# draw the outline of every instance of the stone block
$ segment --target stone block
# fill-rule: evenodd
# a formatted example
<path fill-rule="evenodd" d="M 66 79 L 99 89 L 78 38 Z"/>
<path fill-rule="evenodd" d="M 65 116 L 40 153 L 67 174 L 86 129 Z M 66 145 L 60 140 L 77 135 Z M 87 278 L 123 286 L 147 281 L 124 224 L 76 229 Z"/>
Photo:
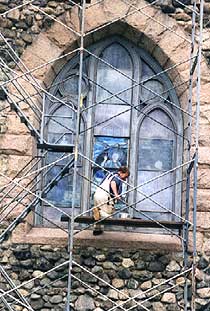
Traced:
<path fill-rule="evenodd" d="M 3 202 L 1 202 L 1 209 L 4 209 L 4 212 L 1 212 L 1 217 L 2 217 L 8 220 L 10 219 L 13 220 L 21 213 L 24 208 L 25 207 L 21 204 L 17 204 L 19 203 L 16 201 L 12 202 L 10 198 L 10 200 L 6 199 L 8 200 L 3 200 Z"/>
<path fill-rule="evenodd" d="M 14 22 L 18 22 L 20 18 L 20 11 L 17 9 L 13 10 L 12 10 L 7 14 L 7 18 L 13 21 Z"/>
<path fill-rule="evenodd" d="M 125 21 L 131 26 L 136 29 L 137 29 L 142 32 L 146 34 L 144 35 L 148 35 L 149 34 L 145 32 L 145 28 L 147 27 L 151 27 L 151 24 L 153 24 L 153 20 L 150 18 L 154 18 L 154 17 L 157 12 L 154 7 L 146 5 L 146 2 L 142 1 L 140 1 L 133 7 L 131 7 L 130 12 L 126 18 Z M 136 10 L 135 8 L 136 6 Z"/>
<path fill-rule="evenodd" d="M 15 175 L 31 160 L 31 156 L 23 156 L 13 155 L 9 155 L 8 158 L 8 176 L 11 177 Z"/>
<path fill-rule="evenodd" d="M 109 291 L 107 295 L 110 299 L 117 300 L 118 300 L 119 296 L 118 292 L 113 289 L 109 289 Z"/>
<path fill-rule="evenodd" d="M 119 289 L 124 287 L 125 283 L 125 281 L 124 280 L 115 278 L 115 279 L 112 280 L 112 284 L 115 288 Z"/>
<path fill-rule="evenodd" d="M 164 67 L 165 65 L 168 60 L 168 56 L 165 53 L 163 49 L 161 49 L 157 44 L 154 49 L 152 55 L 159 63 L 164 69 Z"/>
<path fill-rule="evenodd" d="M 208 135 L 209 130 L 210 128 L 210 124 L 200 124 L 199 133 L 199 146 L 201 147 L 205 147 L 210 146 L 210 135 Z"/>
<path fill-rule="evenodd" d="M 203 103 L 207 104 L 206 109 L 208 106 L 208 109 L 210 104 L 209 97 L 209 83 L 202 83 L 200 87 L 200 101 Z"/>
<path fill-rule="evenodd" d="M 119 299 L 122 300 L 127 300 L 129 296 L 129 292 L 128 289 L 122 289 L 119 294 Z"/>
<path fill-rule="evenodd" d="M 174 260 L 171 260 L 169 264 L 167 265 L 166 270 L 166 271 L 171 272 L 179 272 L 181 268 L 180 267 L 178 263 Z"/>
<path fill-rule="evenodd" d="M 205 165 L 209 166 L 210 162 L 210 147 L 208 146 L 200 146 L 199 149 L 199 155 L 198 159 L 199 165 Z"/>
<path fill-rule="evenodd" d="M 176 298 L 175 294 L 171 293 L 164 293 L 162 298 L 161 301 L 165 303 L 170 304 L 176 303 Z"/>
<path fill-rule="evenodd" d="M 187 73 L 187 78 L 185 79 L 182 72 L 182 75 L 180 75 L 178 74 L 174 80 L 173 78 L 173 85 L 175 89 L 176 93 L 179 98 L 179 103 L 180 101 L 181 107 L 185 110 L 187 110 L 188 100 L 188 92 L 189 88 L 188 83 L 184 83 L 187 82 L 189 77 L 189 73 Z M 184 113 L 183 116 L 184 117 L 188 118 L 187 117 Z"/>
<path fill-rule="evenodd" d="M 145 281 L 147 282 L 143 282 L 140 287 L 142 290 L 147 290 L 151 288 L 152 286 L 152 282 L 150 281 Z"/>
<path fill-rule="evenodd" d="M 54 60 L 61 55 L 62 51 L 59 47 L 56 46 L 53 42 L 49 40 L 46 34 L 40 33 L 36 39 L 34 40 L 33 44 L 26 49 L 22 57 L 22 60 L 27 67 L 28 69 L 32 70 L 32 75 L 36 78 L 43 78 L 48 69 L 52 66 L 47 64 L 49 63 L 53 63 Z"/>
<path fill-rule="evenodd" d="M 166 307 L 160 302 L 155 302 L 151 305 L 153 305 L 153 310 L 156 311 L 166 311 Z"/>
<path fill-rule="evenodd" d="M 139 31 L 135 29 L 134 28 L 129 26 L 130 27 L 127 27 L 124 31 L 123 36 L 128 39 L 128 40 L 132 42 L 137 46 L 141 45 L 142 36 L 143 36 L 142 32 Z"/>
<path fill-rule="evenodd" d="M 68 19 L 66 16 L 66 20 L 63 21 L 64 25 L 60 24 L 61 23 L 56 22 L 46 31 L 46 35 L 48 39 L 52 42 L 58 47 L 62 49 L 64 49 L 69 46 L 76 40 L 77 36 L 78 35 L 75 35 L 73 31 L 70 30 L 71 25 L 70 24 Z M 67 13 L 66 13 L 67 15 L 69 14 Z"/>
<path fill-rule="evenodd" d="M 134 262 L 129 258 L 123 258 L 122 265 L 124 268 L 129 268 L 134 266 Z"/>
<path fill-rule="evenodd" d="M 210 241 L 208 238 L 204 243 L 204 248 L 203 246 L 204 253 L 208 256 L 210 256 Z"/>
<path fill-rule="evenodd" d="M 103 3 L 101 3 L 94 5 L 94 6 L 87 9 L 86 14 L 86 32 L 89 32 L 104 24 L 105 24 L 111 19 L 107 19 L 107 17 L 104 11 Z M 97 13 L 97 14 L 95 13 L 96 11 Z"/>
<path fill-rule="evenodd" d="M 209 126 L 210 122 L 210 108 L 209 103 L 206 107 L 206 105 L 202 107 L 201 106 L 200 117 L 200 125 L 205 125 Z"/>
<path fill-rule="evenodd" d="M 13 101 L 18 102 L 22 109 L 27 109 L 28 105 L 28 103 L 33 104 L 31 103 L 37 104 L 37 90 L 39 90 L 40 89 L 36 86 L 39 82 L 38 80 L 34 81 L 33 81 L 31 77 L 29 79 L 29 75 L 27 75 L 21 71 L 17 70 L 15 76 L 16 80 L 19 86 L 17 91 L 17 89 L 14 85 L 10 84 L 8 88 L 10 93 L 10 97 Z M 24 104 L 26 105 L 24 107 L 23 103 Z M 23 70 L 24 72 L 27 70 Z M 15 94 L 14 95 L 14 96 L 11 95 Z M 29 98 L 30 95 L 30 100 Z"/>
<path fill-rule="evenodd" d="M 202 288 L 197 290 L 198 296 L 201 298 L 206 298 L 204 299 L 210 298 L 210 288 L 209 287 L 207 288 Z"/>
<path fill-rule="evenodd" d="M 206 230 L 210 231 L 210 221 L 209 212 L 197 212 L 197 230 L 202 232 L 203 231 L 208 231 Z M 192 221 L 192 212 L 190 212 L 190 221 Z"/>
<path fill-rule="evenodd" d="M 156 46 L 156 43 L 152 41 L 152 39 L 147 36 L 148 35 L 143 34 L 140 39 L 139 44 L 140 47 L 144 49 L 150 54 L 152 54 Z"/>
<path fill-rule="evenodd" d="M 209 191 L 208 188 L 206 189 L 198 189 L 197 196 L 197 211 L 200 212 L 207 212 L 209 211 L 210 203 Z M 208 178 L 207 176 L 206 178 Z M 207 171 L 208 173 L 208 170 Z"/>
<path fill-rule="evenodd" d="M 72 35 L 74 30 L 75 35 L 78 36 L 76 33 L 77 31 L 79 34 L 80 30 L 80 22 L 79 17 L 81 13 L 81 10 L 76 6 L 75 6 L 70 9 L 72 10 L 67 10 L 62 18 L 63 23 L 72 29 L 73 30 L 72 33 Z M 86 24 L 86 16 L 85 19 L 85 28 L 87 31 Z M 86 11 L 87 13 L 88 9 L 88 7 Z"/>
<path fill-rule="evenodd" d="M 0 169 L 1 173 L 6 174 L 8 170 L 9 167 L 8 162 L 8 156 L 6 155 L 1 154 L 0 157 Z"/>
<path fill-rule="evenodd" d="M 159 44 L 160 39 L 163 39 L 164 36 L 168 34 L 165 33 L 167 32 L 167 28 L 170 28 L 175 27 L 174 21 L 168 15 L 164 15 L 160 10 L 156 11 L 154 16 L 151 16 L 151 17 L 147 23 L 145 30 L 144 28 L 144 33 L 148 35 L 156 44 Z M 162 48 L 161 44 L 160 47 L 161 48 Z"/>
<path fill-rule="evenodd" d="M 17 135 L 22 134 L 29 134 L 29 130 L 27 128 L 24 124 L 20 122 L 20 118 L 15 114 L 10 114 L 7 119 L 7 122 L 8 134 L 13 134 Z"/>
<path fill-rule="evenodd" d="M 16 155 L 31 155 L 32 153 L 33 139 L 31 136 L 27 135 L 4 135 L 0 141 L 0 148 L 5 154 Z"/>
<path fill-rule="evenodd" d="M 197 251 L 200 251 L 200 253 L 203 249 L 204 238 L 204 234 L 198 231 L 197 230 L 196 237 L 196 245 Z M 193 242 L 193 232 L 189 232 L 189 249 L 192 250 Z"/>
<path fill-rule="evenodd" d="M 174 57 L 180 61 L 182 61 L 189 58 L 190 56 L 190 43 L 188 42 L 188 38 L 182 30 L 180 26 L 179 28 L 173 19 L 167 19 L 168 23 L 164 24 L 172 30 L 172 32 L 169 30 L 166 31 L 159 42 L 159 45 L 172 60 L 173 60 Z M 183 48 L 185 46 L 186 50 L 184 52 Z M 183 51 L 184 53 L 185 57 L 183 57 Z M 173 62 L 177 63 L 177 60 Z"/>

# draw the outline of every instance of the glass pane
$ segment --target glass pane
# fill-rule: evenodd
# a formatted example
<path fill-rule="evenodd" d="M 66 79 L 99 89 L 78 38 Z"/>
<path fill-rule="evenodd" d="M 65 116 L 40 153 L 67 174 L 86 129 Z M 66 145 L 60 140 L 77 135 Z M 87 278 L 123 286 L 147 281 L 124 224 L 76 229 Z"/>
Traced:
<path fill-rule="evenodd" d="M 141 87 L 141 101 L 146 104 L 159 103 L 160 103 L 164 102 L 164 98 L 168 97 L 167 96 L 166 92 L 164 92 L 164 88 L 163 84 L 160 81 L 153 79 L 150 80 L 145 82 Z M 161 97 L 159 96 L 157 95 L 161 95 Z"/>
<path fill-rule="evenodd" d="M 51 166 L 45 177 L 45 187 L 53 180 L 59 175 L 58 179 L 58 183 L 53 186 L 51 190 L 47 194 L 47 199 L 51 202 L 58 206 L 66 207 L 71 207 L 72 198 L 72 194 L 73 172 L 72 166 L 69 167 L 69 170 L 65 176 L 60 176 L 61 172 L 66 164 L 72 163 L 72 156 L 66 153 L 56 152 L 47 152 L 46 163 L 47 164 L 53 163 L 55 161 L 60 160 Z M 54 113 L 48 125 L 48 140 L 50 143 L 66 145 L 67 144 L 74 144 L 75 133 L 76 123 L 76 112 L 70 107 L 63 105 L 58 108 Z M 81 187 L 81 179 L 78 175 L 77 182 L 77 186 L 76 205 L 80 207 Z M 83 136 L 81 134 L 81 147 L 82 145 Z M 66 159 L 59 160 L 64 157 Z"/>
<path fill-rule="evenodd" d="M 144 80 L 149 77 L 152 77 L 155 73 L 147 63 L 145 63 L 141 58 L 142 72 L 142 80 Z"/>
<path fill-rule="evenodd" d="M 63 105 L 58 108 L 53 114 L 48 124 L 48 141 L 51 143 L 65 144 L 69 144 L 73 143 L 74 137 L 74 133 L 76 125 L 76 112 L 72 109 L 68 107 Z"/>
<path fill-rule="evenodd" d="M 72 203 L 71 202 L 72 190 L 72 176 L 65 176 L 59 181 L 57 185 L 52 188 L 47 195 L 47 199 L 51 201 L 51 202 L 55 202 L 59 204 L 61 206 Z M 47 183 L 54 179 L 55 176 L 61 171 L 61 167 L 55 166 L 54 166 L 52 170 L 48 173 L 47 178 Z"/>
<path fill-rule="evenodd" d="M 60 176 L 61 172 L 66 164 L 72 160 L 68 158 L 58 162 L 58 164 L 53 165 L 48 171 L 46 175 L 45 182 L 45 187 L 54 180 L 58 180 L 58 183 L 54 184 L 53 186 L 46 195 L 47 200 L 48 200 L 57 206 L 67 207 L 71 207 L 72 200 L 73 184 L 73 169 L 70 165 L 69 168 L 70 168 L 68 172 L 66 172 L 65 176 Z M 81 192 L 81 178 L 78 174 L 77 179 L 77 191 L 75 201 L 76 206 L 80 206 Z M 49 158 L 56 160 L 54 156 L 52 158 L 48 156 L 48 160 L 49 162 Z M 56 158 L 58 159 L 62 156 L 60 154 L 60 156 Z"/>
<path fill-rule="evenodd" d="M 61 93 L 63 96 L 67 96 L 71 94 L 72 95 L 78 95 L 78 88 L 79 76 L 78 74 L 74 74 L 69 76 L 62 81 L 59 88 Z M 88 87 L 86 82 L 83 78 L 82 80 L 81 85 L 82 90 L 82 94 L 85 95 L 87 91 L 87 87 Z"/>
<path fill-rule="evenodd" d="M 48 164 L 49 162 L 49 164 L 54 162 L 55 160 L 56 162 L 56 166 L 62 166 L 62 167 L 68 163 L 71 162 L 72 158 L 72 155 L 59 152 L 48 152 L 46 158 Z"/>
<path fill-rule="evenodd" d="M 64 144 L 69 144 L 73 143 L 74 136 L 73 133 L 64 133 L 66 134 L 62 133 L 59 134 L 55 133 L 50 133 L 48 136 L 48 140 L 50 143 L 57 144 L 66 145 Z"/>
<path fill-rule="evenodd" d="M 149 114 L 149 117 L 145 117 L 140 128 L 138 164 L 138 175 L 137 179 L 138 185 L 148 181 L 152 178 L 156 177 L 169 170 L 172 169 L 174 160 L 174 154 L 176 143 L 175 134 L 169 129 L 175 130 L 171 120 L 165 112 L 159 109 L 156 109 Z M 173 200 L 174 186 L 172 186 L 174 179 L 174 173 L 170 173 L 147 184 L 139 189 L 147 196 L 151 196 L 157 202 L 170 210 L 173 210 Z M 137 191 L 137 200 L 136 209 L 143 211 L 147 211 L 147 215 L 155 219 L 168 220 L 172 218 L 171 214 L 165 212 L 165 210 L 150 200 L 146 198 Z M 134 212 L 135 217 L 145 218 L 139 213 Z M 161 125 L 162 124 L 166 125 L 168 129 Z M 158 123 L 154 121 L 158 121 Z"/>
<path fill-rule="evenodd" d="M 115 171 L 121 166 L 127 165 L 128 147 L 128 140 L 124 138 L 108 137 L 96 137 L 95 140 L 94 148 L 93 161 L 97 164 L 105 168 L 106 170 L 111 171 Z M 103 169 L 96 167 L 94 167 L 93 172 L 94 177 L 94 181 L 96 184 L 100 184 L 104 177 L 105 177 L 106 173 Z"/>
<path fill-rule="evenodd" d="M 130 111 L 125 111 L 128 109 L 127 107 L 118 105 L 119 106 L 105 104 L 101 105 L 98 105 L 98 106 L 95 112 L 95 126 L 94 131 L 95 135 L 103 135 L 112 136 L 125 137 L 129 137 L 130 125 Z M 121 114 L 115 117 L 118 114 L 122 112 L 125 112 Z"/>
<path fill-rule="evenodd" d="M 131 90 L 126 91 L 120 94 L 118 99 L 116 96 L 111 99 L 107 99 L 112 95 L 110 94 L 115 94 L 124 90 L 132 86 L 132 82 L 130 79 L 123 75 L 124 74 L 131 78 L 132 78 L 133 74 L 133 67 L 131 59 L 127 51 L 119 44 L 115 43 L 105 49 L 100 57 L 106 62 L 110 64 L 112 67 L 108 65 L 101 61 L 99 61 L 97 71 L 97 94 L 96 98 L 97 102 L 104 100 L 104 102 L 113 103 L 123 103 L 121 99 L 125 101 L 129 104 L 131 100 Z M 120 72 L 116 71 L 117 68 Z"/>
<path fill-rule="evenodd" d="M 159 138 L 171 140 L 175 141 L 175 136 L 174 132 L 175 130 L 173 124 L 171 120 L 165 112 L 160 109 L 156 109 L 149 113 L 148 117 L 145 117 L 142 123 L 140 131 L 140 138 Z"/>
<path fill-rule="evenodd" d="M 165 171 L 170 170 L 172 167 L 173 153 L 173 141 L 171 140 L 155 139 L 140 139 L 140 144 L 141 148 L 139 153 L 138 168 L 140 170 L 144 170 Z"/>
<path fill-rule="evenodd" d="M 173 187 L 168 187 L 173 184 L 173 173 L 170 173 L 147 184 L 139 188 L 138 190 L 143 192 L 145 195 L 150 196 L 155 201 L 166 208 L 172 211 L 172 206 L 173 204 L 172 200 L 173 196 Z M 145 198 L 145 196 L 138 192 L 137 193 L 136 203 L 136 208 L 154 219 L 165 220 L 171 220 L 171 215 L 166 210 L 153 202 L 149 198 Z M 145 183 L 147 181 L 160 175 L 160 172 L 150 171 L 138 171 L 138 185 Z M 135 211 L 134 213 L 135 217 L 139 217 L 143 219 L 149 219 L 144 215 Z"/>

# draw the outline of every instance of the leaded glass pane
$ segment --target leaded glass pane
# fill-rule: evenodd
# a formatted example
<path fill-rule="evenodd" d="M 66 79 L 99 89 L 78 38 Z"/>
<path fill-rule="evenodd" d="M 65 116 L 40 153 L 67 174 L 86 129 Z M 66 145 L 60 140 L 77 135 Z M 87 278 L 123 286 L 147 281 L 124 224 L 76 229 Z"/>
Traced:
<path fill-rule="evenodd" d="M 71 108 L 64 105 L 62 105 L 54 112 L 53 113 L 48 124 L 48 141 L 51 143 L 55 143 L 57 140 L 59 144 L 65 144 L 69 143 L 69 144 L 73 143 L 75 133 L 76 117 L 76 112 Z"/>
<path fill-rule="evenodd" d="M 163 103 L 165 98 L 167 97 L 167 93 L 165 92 L 163 83 L 156 79 L 151 79 L 147 81 L 143 83 L 143 84 L 141 87 L 141 101 L 146 105 L 154 103 Z"/>
<path fill-rule="evenodd" d="M 135 211 L 134 216 L 138 218 L 149 219 L 147 216 L 154 218 L 152 219 L 165 220 L 171 220 L 171 215 L 167 211 L 167 209 L 172 210 L 173 202 L 173 173 L 170 173 L 157 179 L 143 186 L 138 188 L 136 200 L 137 204 L 136 205 L 137 210 L 142 211 L 142 213 Z M 137 182 L 139 186 L 140 185 L 160 175 L 162 173 L 159 171 L 144 171 L 138 173 L 138 178 Z M 151 196 L 152 201 L 147 197 Z M 145 197 L 142 193 L 143 193 L 147 196 Z M 155 200 L 159 205 L 154 202 Z M 162 205 L 163 207 L 159 206 Z"/>
<path fill-rule="evenodd" d="M 171 140 L 175 141 L 175 136 L 174 132 L 175 130 L 172 122 L 168 115 L 162 110 L 160 109 L 156 109 L 149 113 L 148 117 L 145 117 L 141 125 L 140 134 L 140 138 L 159 138 Z"/>
<path fill-rule="evenodd" d="M 140 139 L 140 150 L 138 162 L 138 170 L 145 170 L 162 171 L 166 171 L 171 169 L 172 167 L 173 153 L 173 140 L 157 139 Z"/>
<path fill-rule="evenodd" d="M 150 115 L 143 120 L 140 130 L 138 164 L 138 172 L 137 181 L 138 185 L 148 182 L 149 180 L 158 176 L 167 171 L 172 169 L 174 161 L 174 150 L 176 141 L 175 139 L 174 128 L 171 120 L 165 112 L 159 109 L 157 109 L 148 114 Z M 155 219 L 169 220 L 171 219 L 171 215 L 158 205 L 161 205 L 170 210 L 173 210 L 173 194 L 174 188 L 172 185 L 174 181 L 174 173 L 169 173 L 154 180 L 137 189 L 144 193 L 146 197 L 150 196 L 154 200 L 159 204 L 157 204 L 148 198 L 145 199 L 144 195 L 137 191 L 137 202 L 136 206 L 137 210 L 144 212 L 146 211 L 146 215 Z M 135 217 L 146 218 L 143 214 L 135 212 Z"/>
<path fill-rule="evenodd" d="M 53 113 L 48 124 L 48 140 L 50 143 L 63 145 L 74 144 L 75 133 L 76 123 L 76 113 L 73 108 L 62 105 Z M 69 166 L 68 170 L 67 170 L 65 175 L 60 178 L 58 182 L 54 184 L 52 188 L 46 195 L 48 200 L 57 206 L 70 207 L 72 201 L 72 197 L 73 171 L 72 166 Z M 66 153 L 54 152 L 47 152 L 46 159 L 46 164 L 54 164 L 48 170 L 45 177 L 45 187 L 60 174 L 64 167 L 66 165 L 71 162 L 72 155 Z M 77 181 L 78 182 L 77 187 L 78 191 L 76 197 L 76 205 L 80 207 L 81 183 L 81 177 L 78 176 Z M 82 146 L 82 134 L 80 137 L 81 144 Z M 81 128 L 83 128 L 83 121 L 82 124 Z"/>
<path fill-rule="evenodd" d="M 102 181 L 106 174 L 106 170 L 101 169 L 104 168 L 109 171 L 117 171 L 117 169 L 121 166 L 127 165 L 128 159 L 127 160 L 128 152 L 128 140 L 124 138 L 112 137 L 95 137 L 94 150 L 93 159 L 96 164 L 100 165 L 103 168 L 100 168 L 96 166 L 94 168 L 94 182 L 98 184 Z"/>
<path fill-rule="evenodd" d="M 69 204 L 71 203 L 72 185 L 72 175 L 68 174 L 68 176 L 63 177 L 58 183 L 58 184 L 53 187 L 53 188 L 47 195 L 48 200 L 55 203 L 59 203 L 60 206 L 64 206 Z M 47 183 L 54 179 L 56 175 L 57 175 L 61 172 L 62 166 L 53 166 L 53 167 L 49 172 L 47 175 Z"/>
<path fill-rule="evenodd" d="M 96 97 L 97 102 L 103 101 L 105 103 L 125 103 L 130 104 L 131 100 L 131 90 L 124 91 L 132 86 L 132 81 L 128 78 L 132 78 L 133 74 L 133 65 L 130 56 L 126 50 L 119 44 L 116 43 L 111 45 L 103 51 L 102 55 L 100 56 L 103 61 L 99 61 L 97 69 L 97 93 Z M 122 93 L 118 95 L 118 98 L 115 96 L 109 99 L 112 94 L 116 94 L 122 92 Z"/>
<path fill-rule="evenodd" d="M 78 74 L 74 74 L 69 76 L 62 81 L 59 87 L 59 89 L 62 95 L 64 96 L 73 95 L 77 96 L 78 94 L 79 79 L 79 75 Z M 84 96 L 87 92 L 88 85 L 87 84 L 86 80 L 83 78 L 81 81 L 81 91 Z"/>
<path fill-rule="evenodd" d="M 103 135 L 112 136 L 125 137 L 129 137 L 130 125 L 130 110 L 124 106 L 117 105 L 117 106 L 113 105 L 103 104 L 99 105 L 98 105 L 95 111 L 95 121 L 94 125 L 95 131 L 94 130 L 95 135 Z"/>
<path fill-rule="evenodd" d="M 127 165 L 128 161 L 128 139 L 124 138 L 116 137 L 107 137 L 99 136 L 95 138 L 93 154 L 93 159 L 96 164 L 101 166 L 101 168 L 95 165 L 93 168 L 93 182 L 91 188 L 91 196 L 92 198 L 97 186 L 97 185 L 101 184 L 102 181 L 108 173 L 107 171 L 112 172 L 117 172 L 118 167 Z M 114 208 L 120 208 L 119 204 Z M 123 192 L 125 191 L 125 187 L 123 185 Z"/>
<path fill-rule="evenodd" d="M 151 77 L 155 75 L 155 73 L 147 63 L 146 63 L 141 59 L 142 72 L 141 73 L 142 80 L 148 79 L 148 77 Z"/>

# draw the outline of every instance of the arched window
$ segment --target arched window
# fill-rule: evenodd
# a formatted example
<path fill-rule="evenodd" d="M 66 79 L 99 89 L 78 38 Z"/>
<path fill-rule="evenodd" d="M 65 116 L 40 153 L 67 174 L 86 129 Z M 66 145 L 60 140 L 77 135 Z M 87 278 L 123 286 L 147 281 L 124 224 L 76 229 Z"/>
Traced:
<path fill-rule="evenodd" d="M 176 146 L 176 139 L 175 130 L 172 121 L 167 113 L 159 108 L 157 108 L 147 113 L 140 126 L 139 135 L 138 155 L 137 164 L 138 168 L 137 175 L 137 184 L 140 185 L 145 183 L 146 184 L 138 189 L 137 196 L 137 203 L 136 208 L 144 213 L 139 216 L 144 218 L 148 215 L 154 219 L 163 220 L 171 220 L 170 210 L 174 210 L 173 206 L 175 201 L 174 190 L 175 172 L 167 173 L 176 165 L 176 156 L 175 152 Z M 151 200 L 142 195 L 140 191 L 141 191 L 148 196 L 151 196 Z M 137 218 L 138 216 L 138 211 L 134 211 Z M 147 181 L 155 179 L 148 184 Z"/>
<path fill-rule="evenodd" d="M 180 184 L 181 174 L 180 169 L 174 170 L 172 169 L 181 164 L 183 139 L 182 116 L 179 109 L 179 102 L 171 82 L 156 61 L 143 50 L 135 46 L 131 42 L 116 36 L 98 43 L 89 48 L 90 54 L 86 54 L 84 60 L 82 86 L 83 100 L 81 136 L 81 151 L 85 156 L 80 168 L 81 175 L 92 178 L 93 184 L 85 178 L 79 177 L 78 196 L 78 211 L 84 211 L 90 209 L 92 202 L 91 198 L 97 185 L 105 177 L 105 170 L 112 172 L 122 165 L 128 165 L 131 173 L 128 183 L 128 202 L 131 206 L 130 213 L 135 217 L 146 218 L 158 220 L 176 220 L 170 211 L 180 214 L 181 210 L 181 188 Z M 75 57 L 66 64 L 53 83 L 51 93 L 66 104 L 53 107 L 52 101 L 47 101 L 48 109 L 53 116 L 48 122 L 47 135 L 50 142 L 54 142 L 64 139 L 68 142 L 74 143 L 75 120 L 78 96 L 78 71 L 79 59 Z M 69 208 L 71 201 L 72 183 L 70 175 L 64 178 L 48 196 L 48 199 L 55 203 L 58 198 L 62 208 Z M 55 166 L 51 173 L 50 178 L 54 177 L 59 167 Z M 49 153 L 54 161 L 58 155 Z M 63 120 L 59 120 L 59 115 L 64 115 Z M 66 164 L 61 162 L 61 166 Z M 61 122 L 62 126 L 57 121 Z"/>
<path fill-rule="evenodd" d="M 93 135 L 94 133 L 94 162 L 112 172 L 122 165 L 128 165 L 128 148 L 130 137 L 131 109 L 130 109 L 132 102 L 132 80 L 134 71 L 132 59 L 128 51 L 121 45 L 117 43 L 113 43 L 107 47 L 99 54 L 100 60 L 94 65 L 96 68 L 95 78 L 96 76 L 95 95 L 97 104 L 95 108 L 93 121 L 94 125 Z M 94 181 L 97 183 L 103 179 L 106 173 L 95 165 L 94 170 Z"/>

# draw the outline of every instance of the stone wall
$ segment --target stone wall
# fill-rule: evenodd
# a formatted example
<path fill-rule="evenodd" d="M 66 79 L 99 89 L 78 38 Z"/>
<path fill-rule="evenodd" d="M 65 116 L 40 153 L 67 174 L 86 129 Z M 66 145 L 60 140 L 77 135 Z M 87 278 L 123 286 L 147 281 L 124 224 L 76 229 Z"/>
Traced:
<path fill-rule="evenodd" d="M 109 310 L 117 303 L 122 303 L 129 297 L 136 297 L 136 302 L 140 303 L 145 300 L 144 306 L 153 311 L 174 311 L 183 310 L 184 303 L 183 298 L 184 286 L 185 280 L 183 275 L 179 275 L 183 269 L 183 264 L 182 253 L 169 253 L 165 251 L 150 251 L 113 248 L 75 247 L 74 252 L 74 261 L 72 273 L 72 293 L 71 300 L 74 311 L 101 311 Z M 67 292 L 67 287 L 68 265 L 64 263 L 69 259 L 66 247 L 55 247 L 48 245 L 42 245 L 14 244 L 2 246 L 0 254 L 0 264 L 5 267 L 7 272 L 17 286 L 21 284 L 20 291 L 22 295 L 26 297 L 34 310 L 51 311 L 63 311 L 65 304 Z M 198 258 L 196 310 L 209 310 L 209 304 L 210 292 L 209 288 L 210 282 L 210 263 L 202 256 Z M 0 281 L 0 289 L 7 290 L 10 288 L 6 281 L 1 276 Z M 126 309 L 132 307 L 135 303 L 131 300 L 125 304 Z M 189 276 L 188 298 L 191 299 L 190 274 Z M 15 310 L 22 311 L 27 311 L 20 304 Z M 144 310 L 139 306 L 131 310 Z M 47 272 L 56 266 L 60 266 L 55 270 Z M 170 278 L 172 280 L 168 283 L 164 282 Z M 203 268 L 207 272 L 203 276 Z M 82 281 L 88 285 L 86 287 Z"/>
<path fill-rule="evenodd" d="M 2 33 L 8 40 L 19 57 L 20 57 L 29 44 L 30 45 L 39 33 L 45 31 L 51 27 L 54 22 L 53 18 L 61 18 L 64 13 L 72 9 L 72 4 L 67 0 L 38 0 L 33 2 L 34 6 L 38 6 L 42 11 L 40 11 L 35 7 L 28 5 L 12 11 L 5 15 L 1 15 L 0 20 L 0 29 Z M 166 14 L 175 19 L 180 26 L 182 26 L 185 31 L 191 33 L 191 18 L 193 6 L 191 0 L 183 0 L 179 1 L 173 0 L 160 0 L 155 5 L 155 7 L 160 7 L 161 11 Z M 203 51 L 209 63 L 210 61 L 210 50 L 209 27 L 210 23 L 209 19 L 210 7 L 210 0 L 205 0 L 204 9 L 204 27 L 205 29 L 203 34 L 204 44 Z M 23 4 L 23 1 L 19 0 L 0 0 L 0 14 L 5 13 L 8 9 L 12 9 L 17 6 Z M 7 49 L 5 44 L 0 37 L 0 44 L 1 48 L 5 49 L 1 54 L 11 68 L 15 68 L 15 64 L 6 51 Z M 152 0 L 146 0 L 151 4 Z M 80 2 L 76 0 L 75 3 Z"/>

